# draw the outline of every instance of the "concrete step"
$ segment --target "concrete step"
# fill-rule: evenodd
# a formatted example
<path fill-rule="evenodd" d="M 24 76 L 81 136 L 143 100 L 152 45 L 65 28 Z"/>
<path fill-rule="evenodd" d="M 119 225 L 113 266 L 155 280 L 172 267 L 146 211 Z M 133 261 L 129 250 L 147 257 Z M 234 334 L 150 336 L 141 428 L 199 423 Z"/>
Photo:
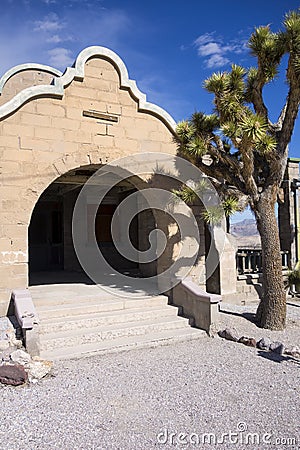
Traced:
<path fill-rule="evenodd" d="M 85 301 L 85 298 L 80 298 L 74 303 L 66 303 L 60 304 L 60 300 L 55 304 L 49 305 L 45 304 L 40 306 L 37 302 L 34 302 L 37 312 L 41 322 L 45 319 L 56 318 L 69 317 L 86 314 L 94 314 L 102 312 L 108 312 L 120 310 L 141 308 L 142 307 L 162 307 L 167 305 L 168 299 L 166 296 L 160 295 L 160 296 L 141 298 L 134 299 L 134 298 L 103 299 L 102 297 L 94 298 L 93 301 Z"/>
<path fill-rule="evenodd" d="M 59 317 L 45 318 L 41 321 L 40 330 L 40 334 L 47 334 L 56 333 L 61 331 L 74 330 L 79 330 L 97 327 L 103 325 L 109 325 L 134 322 L 142 320 L 148 320 L 152 319 L 155 322 L 163 318 L 170 317 L 176 317 L 178 314 L 178 309 L 172 306 L 162 305 L 164 306 L 158 307 L 148 306 L 150 307 L 124 309 L 107 312 L 107 311 L 94 314 L 80 314 L 69 317 Z"/>
<path fill-rule="evenodd" d="M 168 331 L 172 336 L 172 331 L 175 330 L 184 328 L 190 330 L 190 327 L 187 319 L 180 317 L 165 317 L 155 321 L 153 319 L 143 320 L 122 324 L 105 325 L 92 328 L 87 327 L 82 329 L 73 329 L 45 334 L 40 335 L 41 351 L 47 351 L 59 348 L 75 347 L 79 345 L 90 344 L 95 344 L 107 340 L 113 341 L 113 340 L 125 337 L 134 336 L 138 341 L 141 335 L 154 334 L 164 331 Z"/>
<path fill-rule="evenodd" d="M 41 355 L 42 358 L 54 360 L 80 358 L 100 354 L 112 353 L 140 348 L 146 348 L 172 344 L 178 342 L 193 340 L 206 337 L 205 331 L 190 327 L 171 330 L 163 330 L 138 336 L 138 340 L 136 335 L 117 338 L 112 340 L 107 340 L 81 344 L 76 346 L 55 348 L 47 350 L 42 350 Z"/>

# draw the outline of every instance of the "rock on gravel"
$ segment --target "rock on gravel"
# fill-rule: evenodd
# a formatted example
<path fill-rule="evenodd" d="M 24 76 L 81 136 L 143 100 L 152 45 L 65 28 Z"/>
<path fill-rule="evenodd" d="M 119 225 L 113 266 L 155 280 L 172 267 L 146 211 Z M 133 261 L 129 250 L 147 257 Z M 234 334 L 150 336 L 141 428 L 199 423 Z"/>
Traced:
<path fill-rule="evenodd" d="M 37 382 L 51 373 L 53 366 L 53 362 L 36 357 L 31 358 L 31 356 L 25 351 L 19 349 L 12 352 L 8 352 L 3 363 L 0 367 L 2 371 L 3 375 L 2 379 L 0 376 L 0 383 L 6 384 L 17 385 L 22 384 L 28 381 L 31 383 L 37 383 Z M 24 374 L 24 370 L 26 375 L 22 383 L 14 382 L 12 381 L 15 374 L 18 381 L 18 374 Z M 9 378 L 10 382 L 7 382 L 6 374 L 10 374 Z M 2 359 L 3 362 L 3 356 Z"/>
<path fill-rule="evenodd" d="M 272 343 L 270 339 L 265 337 L 264 337 L 258 341 L 257 344 L 257 348 L 259 348 L 261 350 L 269 351 L 271 343 Z"/>
<path fill-rule="evenodd" d="M 280 355 L 282 355 L 284 351 L 284 344 L 281 342 L 277 341 L 270 343 L 269 349 L 270 351 L 276 353 Z"/>
<path fill-rule="evenodd" d="M 18 365 L 14 364 L 16 365 L 4 365 L 0 366 L 0 383 L 7 385 L 16 386 L 22 385 L 23 384 L 27 382 L 28 376 L 23 366 L 22 365 Z"/>
<path fill-rule="evenodd" d="M 23 344 L 21 339 L 22 335 L 22 332 L 19 326 L 15 317 L 11 316 L 9 317 L 0 317 L 0 361 L 7 360 L 7 354 L 17 349 L 22 348 Z"/>
<path fill-rule="evenodd" d="M 286 348 L 284 351 L 285 354 L 292 356 L 296 358 L 300 358 L 300 348 L 297 346 L 292 346 L 294 347 Z"/>
<path fill-rule="evenodd" d="M 238 342 L 250 347 L 256 347 L 257 344 L 255 339 L 253 338 L 248 337 L 244 336 L 242 336 L 238 341 Z"/>
<path fill-rule="evenodd" d="M 232 328 L 227 328 L 223 330 L 220 330 L 218 333 L 218 335 L 222 338 L 235 342 L 237 342 L 239 339 L 236 329 Z"/>
<path fill-rule="evenodd" d="M 28 376 L 29 380 L 31 383 L 35 383 L 43 378 L 50 373 L 53 367 L 53 361 L 43 360 L 37 357 L 33 357 L 32 361 L 29 362 L 27 366 L 28 368 Z"/>
<path fill-rule="evenodd" d="M 15 363 L 24 365 L 29 363 L 31 359 L 31 356 L 26 352 L 22 350 L 18 349 L 11 353 L 10 356 L 11 361 Z"/>

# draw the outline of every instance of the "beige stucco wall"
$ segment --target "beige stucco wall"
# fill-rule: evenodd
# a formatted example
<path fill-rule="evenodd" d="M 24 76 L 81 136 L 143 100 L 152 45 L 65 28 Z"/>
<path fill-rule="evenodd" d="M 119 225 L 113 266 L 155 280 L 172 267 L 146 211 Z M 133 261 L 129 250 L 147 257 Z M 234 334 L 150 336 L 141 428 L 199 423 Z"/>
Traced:
<path fill-rule="evenodd" d="M 92 58 L 86 63 L 84 81 L 73 80 L 65 89 L 63 98 L 40 98 L 32 99 L 15 112 L 0 122 L 0 170 L 1 174 L 0 191 L 0 315 L 5 313 L 12 289 L 27 287 L 28 239 L 28 227 L 34 206 L 42 192 L 59 176 L 74 168 L 90 164 L 106 163 L 119 158 L 137 153 L 156 152 L 176 155 L 176 147 L 172 140 L 172 132 L 161 119 L 149 113 L 138 111 L 138 103 L 126 89 L 120 89 L 120 80 L 118 71 L 111 62 L 101 58 Z M 22 72 L 13 76 L 4 87 L 0 103 L 8 100 L 30 84 L 46 84 L 53 78 L 50 74 Z M 94 110 L 118 116 L 118 124 L 83 116 L 83 110 Z"/>

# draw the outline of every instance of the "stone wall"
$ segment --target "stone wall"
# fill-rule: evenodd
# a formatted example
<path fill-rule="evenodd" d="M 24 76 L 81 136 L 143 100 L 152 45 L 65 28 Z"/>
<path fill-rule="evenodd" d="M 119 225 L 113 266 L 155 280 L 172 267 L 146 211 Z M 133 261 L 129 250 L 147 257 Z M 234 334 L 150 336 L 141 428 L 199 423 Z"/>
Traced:
<path fill-rule="evenodd" d="M 261 274 L 254 274 L 250 275 L 241 275 L 237 276 L 236 283 L 236 288 L 235 292 L 227 293 L 221 297 L 223 302 L 240 305 L 245 305 L 251 303 L 258 303 L 260 299 L 262 292 L 262 279 Z"/>

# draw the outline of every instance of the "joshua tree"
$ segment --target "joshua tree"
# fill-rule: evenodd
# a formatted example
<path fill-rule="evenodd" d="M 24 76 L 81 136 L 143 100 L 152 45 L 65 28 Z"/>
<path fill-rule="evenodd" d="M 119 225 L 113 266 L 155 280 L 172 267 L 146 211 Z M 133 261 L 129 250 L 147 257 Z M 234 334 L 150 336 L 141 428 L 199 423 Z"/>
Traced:
<path fill-rule="evenodd" d="M 194 113 L 191 118 L 178 124 L 176 140 L 178 144 L 179 153 L 188 158 L 208 176 L 227 186 L 231 194 L 235 191 L 236 197 L 245 196 L 255 216 L 262 243 L 263 293 L 256 315 L 258 323 L 262 328 L 279 329 L 285 328 L 286 312 L 286 298 L 282 274 L 279 234 L 275 211 L 278 192 L 284 175 L 288 154 L 288 145 L 291 139 L 299 107 L 300 97 L 300 10 L 286 13 L 281 31 L 275 33 L 271 31 L 269 26 L 263 26 L 256 29 L 250 37 L 248 45 L 252 54 L 257 59 L 257 66 L 248 69 L 232 64 L 231 71 L 214 74 L 204 82 L 205 88 L 214 95 L 215 114 Z M 269 111 L 264 101 L 263 90 L 264 86 L 275 78 L 284 62 L 287 62 L 286 77 L 288 92 L 285 104 L 279 114 L 278 120 L 275 124 L 270 120 Z M 207 158 L 202 157 L 209 155 L 209 163 Z"/>

